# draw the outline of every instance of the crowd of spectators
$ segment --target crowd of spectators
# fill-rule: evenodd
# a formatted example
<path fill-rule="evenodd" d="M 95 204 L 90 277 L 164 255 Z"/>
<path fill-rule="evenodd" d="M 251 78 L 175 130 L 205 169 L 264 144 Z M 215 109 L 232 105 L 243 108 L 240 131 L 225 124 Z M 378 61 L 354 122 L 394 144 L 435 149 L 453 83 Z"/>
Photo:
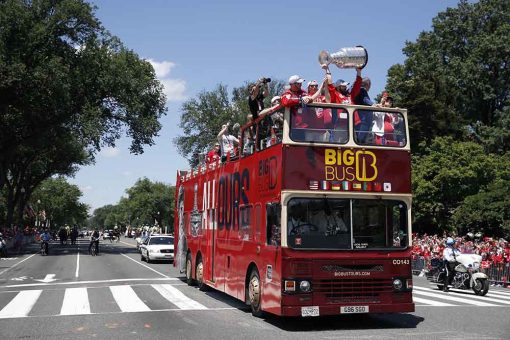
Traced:
<path fill-rule="evenodd" d="M 461 236 L 453 237 L 456 242 L 456 247 L 461 253 L 470 254 L 477 254 L 482 256 L 481 269 L 488 274 L 492 282 L 497 284 L 499 282 L 507 285 L 510 281 L 510 243 L 507 239 L 469 234 L 462 237 Z M 447 236 L 432 235 L 422 234 L 424 235 L 413 234 L 412 245 L 412 256 L 413 262 L 418 269 L 429 268 L 432 259 L 442 259 Z"/>

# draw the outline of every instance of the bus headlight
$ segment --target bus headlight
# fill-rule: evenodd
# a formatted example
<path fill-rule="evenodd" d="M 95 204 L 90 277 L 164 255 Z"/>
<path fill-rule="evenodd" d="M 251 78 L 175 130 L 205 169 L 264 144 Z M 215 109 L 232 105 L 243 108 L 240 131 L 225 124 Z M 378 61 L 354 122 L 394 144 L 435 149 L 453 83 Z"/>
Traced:
<path fill-rule="evenodd" d="M 309 281 L 305 280 L 304 280 L 300 282 L 300 286 L 299 286 L 301 291 L 304 292 L 310 292 L 311 288 L 311 285 Z"/>
<path fill-rule="evenodd" d="M 401 290 L 403 286 L 402 281 L 399 279 L 394 279 L 393 282 L 393 288 L 396 290 Z"/>

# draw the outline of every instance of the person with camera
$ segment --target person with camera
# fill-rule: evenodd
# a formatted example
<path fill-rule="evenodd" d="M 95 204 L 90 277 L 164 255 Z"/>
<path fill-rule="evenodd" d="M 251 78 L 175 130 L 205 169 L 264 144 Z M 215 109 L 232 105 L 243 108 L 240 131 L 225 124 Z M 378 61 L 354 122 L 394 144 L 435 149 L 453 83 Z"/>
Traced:
<path fill-rule="evenodd" d="M 218 134 L 217 138 L 220 144 L 221 156 L 221 160 L 223 164 L 229 157 L 231 158 L 235 156 L 235 145 L 239 145 L 239 139 L 232 135 L 229 131 L 230 125 L 230 121 L 226 124 L 222 125 L 222 128 Z"/>
<path fill-rule="evenodd" d="M 261 78 L 251 87 L 248 102 L 249 106 L 253 119 L 257 119 L 259 114 L 264 108 L 264 98 L 269 95 L 269 89 L 268 84 L 272 80 L 269 78 L 265 78 Z"/>

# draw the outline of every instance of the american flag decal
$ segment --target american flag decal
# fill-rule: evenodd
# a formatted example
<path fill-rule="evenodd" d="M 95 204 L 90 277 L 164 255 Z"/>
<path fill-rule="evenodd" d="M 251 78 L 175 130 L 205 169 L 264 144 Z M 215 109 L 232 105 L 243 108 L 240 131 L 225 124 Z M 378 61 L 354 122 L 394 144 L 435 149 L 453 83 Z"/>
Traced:
<path fill-rule="evenodd" d="M 309 188 L 312 190 L 318 190 L 319 184 L 317 180 L 311 180 L 309 183 Z"/>

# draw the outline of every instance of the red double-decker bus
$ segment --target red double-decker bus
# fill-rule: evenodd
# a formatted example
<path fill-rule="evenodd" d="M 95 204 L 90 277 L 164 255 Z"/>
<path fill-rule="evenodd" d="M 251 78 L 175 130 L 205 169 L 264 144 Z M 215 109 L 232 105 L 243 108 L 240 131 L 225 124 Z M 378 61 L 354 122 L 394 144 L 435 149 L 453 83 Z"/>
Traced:
<path fill-rule="evenodd" d="M 411 222 L 411 161 L 406 110 L 335 104 L 311 104 L 289 108 L 276 107 L 241 129 L 241 144 L 237 155 L 223 163 L 203 164 L 194 169 L 178 172 L 176 184 L 175 241 L 176 257 L 175 266 L 185 273 L 188 284 L 197 284 L 201 290 L 211 287 L 244 301 L 251 306 L 252 313 L 258 316 L 265 312 L 286 316 L 313 316 L 358 313 L 380 313 L 413 312 L 411 263 L 410 256 Z"/>

